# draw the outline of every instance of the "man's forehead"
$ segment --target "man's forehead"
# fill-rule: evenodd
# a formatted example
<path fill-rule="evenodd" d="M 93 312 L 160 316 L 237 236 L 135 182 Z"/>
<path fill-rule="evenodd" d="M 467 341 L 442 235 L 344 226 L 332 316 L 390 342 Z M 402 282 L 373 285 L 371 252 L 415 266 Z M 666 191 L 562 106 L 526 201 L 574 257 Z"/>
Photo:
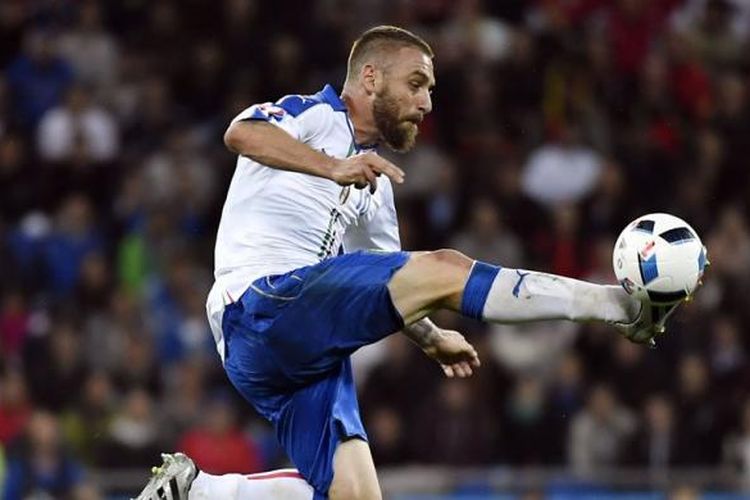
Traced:
<path fill-rule="evenodd" d="M 400 50 L 396 62 L 406 74 L 417 73 L 424 75 L 434 85 L 434 70 L 432 58 L 418 49 L 410 47 L 405 47 Z"/>

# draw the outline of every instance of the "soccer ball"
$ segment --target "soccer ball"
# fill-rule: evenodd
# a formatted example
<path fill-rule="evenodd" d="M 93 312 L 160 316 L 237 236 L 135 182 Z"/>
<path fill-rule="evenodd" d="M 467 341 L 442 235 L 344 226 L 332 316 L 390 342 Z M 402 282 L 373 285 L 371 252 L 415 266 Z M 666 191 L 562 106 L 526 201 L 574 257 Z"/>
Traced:
<path fill-rule="evenodd" d="M 662 305 L 674 304 L 690 296 L 698 285 L 707 262 L 706 249 L 694 229 L 680 218 L 664 213 L 655 213 L 642 216 L 628 224 L 616 241 L 613 256 L 613 266 L 616 277 L 627 293 L 640 300 Z"/>

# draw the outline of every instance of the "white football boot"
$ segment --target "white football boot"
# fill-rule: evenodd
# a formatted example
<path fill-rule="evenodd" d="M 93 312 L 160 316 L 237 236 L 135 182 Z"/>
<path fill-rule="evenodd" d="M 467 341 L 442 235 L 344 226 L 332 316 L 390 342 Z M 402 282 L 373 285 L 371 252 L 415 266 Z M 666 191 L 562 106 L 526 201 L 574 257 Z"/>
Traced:
<path fill-rule="evenodd" d="M 666 329 L 665 325 L 667 320 L 684 301 L 675 304 L 664 306 L 642 303 L 638 316 L 631 323 L 613 322 L 612 325 L 616 327 L 625 338 L 635 343 L 647 345 L 652 348 L 656 346 L 655 337 L 665 333 Z"/>
<path fill-rule="evenodd" d="M 148 483 L 135 500 L 187 500 L 190 487 L 199 471 L 192 460 L 186 455 L 182 453 L 173 454 L 162 454 L 163 464 L 159 467 L 152 467 L 152 476 Z"/>

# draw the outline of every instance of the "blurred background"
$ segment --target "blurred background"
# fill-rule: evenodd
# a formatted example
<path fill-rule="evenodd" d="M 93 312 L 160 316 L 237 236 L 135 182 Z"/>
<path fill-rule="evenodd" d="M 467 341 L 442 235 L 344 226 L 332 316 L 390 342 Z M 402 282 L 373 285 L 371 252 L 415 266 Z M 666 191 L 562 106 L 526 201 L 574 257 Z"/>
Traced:
<path fill-rule="evenodd" d="M 612 282 L 611 251 L 615 235 L 634 217 L 650 211 L 669 211 L 691 222 L 709 248 L 713 266 L 696 301 L 682 308 L 656 351 L 629 344 L 609 328 L 560 323 L 488 327 L 448 314 L 434 317 L 438 324 L 465 332 L 480 348 L 484 365 L 471 380 L 449 380 L 400 335 L 355 355 L 362 409 L 387 498 L 478 499 L 750 499 L 750 369 L 747 332 L 750 325 L 750 109 L 750 2 L 739 0 L 275 0 L 1 0 L 0 5 L 0 477 L 5 499 L 123 498 L 140 490 L 162 450 L 185 450 L 206 472 L 255 472 L 288 464 L 267 425 L 236 395 L 223 374 L 204 315 L 204 301 L 211 282 L 215 230 L 236 157 L 224 150 L 221 136 L 230 119 L 244 107 L 292 93 L 315 93 L 326 81 L 341 89 L 350 42 L 364 29 L 383 22 L 403 26 L 425 37 L 436 49 L 434 111 L 423 124 L 416 150 L 393 160 L 408 172 L 408 183 L 397 189 L 404 249 L 457 248 L 475 257 L 511 267 L 533 268 L 600 282 Z"/>

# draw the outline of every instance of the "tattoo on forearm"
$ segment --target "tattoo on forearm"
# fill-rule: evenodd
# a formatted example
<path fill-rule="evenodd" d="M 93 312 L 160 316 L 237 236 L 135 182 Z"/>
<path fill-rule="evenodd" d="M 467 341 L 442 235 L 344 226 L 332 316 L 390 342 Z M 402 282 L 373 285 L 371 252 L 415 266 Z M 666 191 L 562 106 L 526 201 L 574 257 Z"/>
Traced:
<path fill-rule="evenodd" d="M 432 346 L 436 340 L 442 336 L 442 330 L 439 328 L 427 318 L 423 319 L 404 327 L 402 331 L 407 337 L 421 347 L 426 348 Z"/>

